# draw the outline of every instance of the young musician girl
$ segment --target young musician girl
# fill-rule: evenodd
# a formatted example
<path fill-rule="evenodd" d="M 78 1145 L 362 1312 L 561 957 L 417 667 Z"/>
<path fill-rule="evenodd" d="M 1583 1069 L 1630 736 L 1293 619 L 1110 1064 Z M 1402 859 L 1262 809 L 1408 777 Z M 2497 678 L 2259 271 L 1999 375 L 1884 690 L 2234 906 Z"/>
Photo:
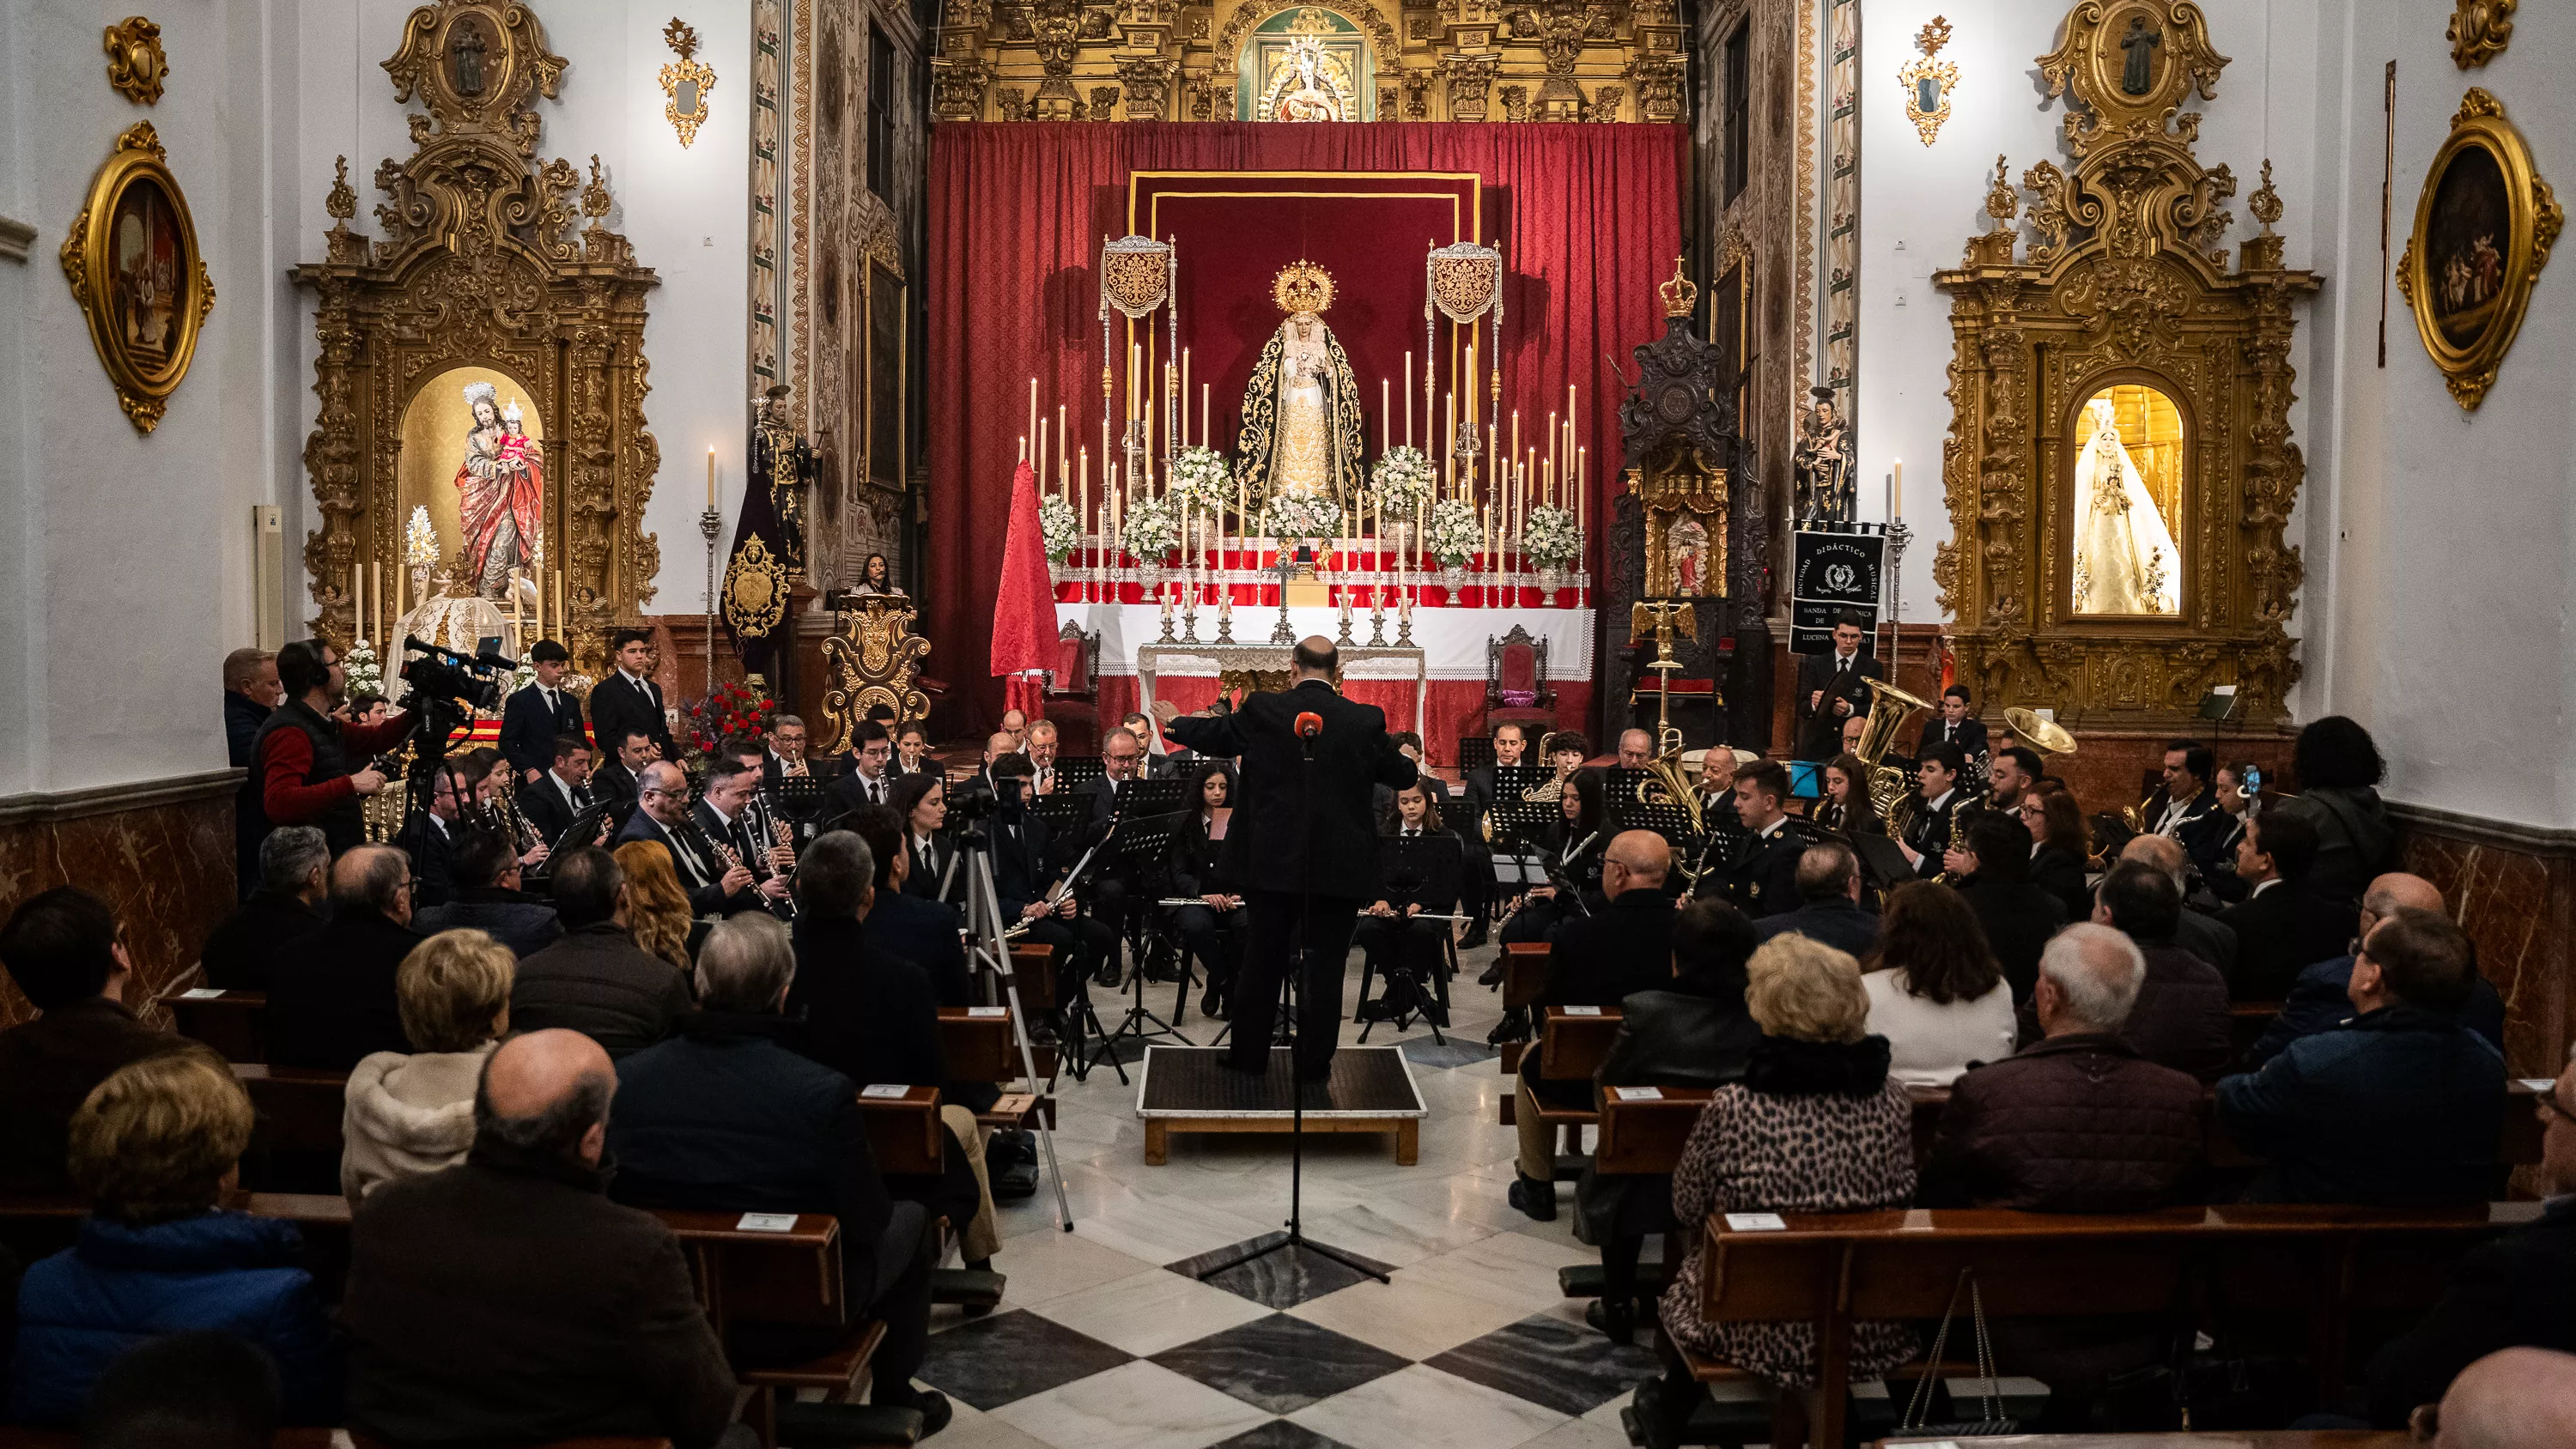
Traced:
<path fill-rule="evenodd" d="M 1239 886 L 1223 869 L 1224 847 L 1233 826 L 1234 774 L 1229 764 L 1209 761 L 1194 774 L 1190 795 L 1196 806 L 1173 835 L 1168 868 L 1174 896 L 1198 899 L 1176 911 L 1175 926 L 1187 950 L 1206 970 L 1202 1013 L 1213 1021 L 1226 1019 L 1235 974 L 1243 952 L 1249 916 Z"/>
<path fill-rule="evenodd" d="M 928 743 L 926 727 L 920 720 L 902 723 L 895 731 L 896 755 L 891 767 L 896 776 L 907 776 L 929 772 L 937 773 L 939 768 L 936 762 L 927 760 Z"/>
<path fill-rule="evenodd" d="M 1814 824 L 1849 835 L 1885 833 L 1884 823 L 1877 816 L 1869 791 L 1869 767 L 1857 757 L 1848 753 L 1835 756 L 1824 768 L 1824 794 L 1811 817 Z"/>
<path fill-rule="evenodd" d="M 1542 853 L 1558 866 L 1554 874 L 1578 887 L 1588 903 L 1598 904 L 1605 817 L 1600 777 L 1581 770 L 1563 780 L 1560 818 L 1552 823 L 1539 844 Z M 1532 888 L 1500 934 L 1503 944 L 1551 940 L 1560 923 L 1581 913 L 1577 905 L 1565 899 L 1557 884 Z"/>
<path fill-rule="evenodd" d="M 941 900 L 954 857 L 954 848 L 945 837 L 946 814 L 944 777 L 936 773 L 907 775 L 897 782 L 891 796 L 892 807 L 904 822 L 906 848 L 910 856 L 909 873 L 903 887 L 904 893 L 929 900 Z"/>
<path fill-rule="evenodd" d="M 1456 909 L 1455 894 L 1439 867 L 1423 861 L 1421 874 L 1390 873 L 1381 881 L 1382 896 L 1363 911 L 1353 937 L 1373 971 L 1387 982 L 1386 994 L 1376 1004 L 1362 1002 L 1362 1016 L 1392 1019 L 1402 1010 L 1420 1010 L 1436 1025 L 1446 1025 L 1446 962 L 1440 939 L 1452 933 L 1452 921 L 1417 918 L 1452 915 Z M 1458 841 L 1446 827 L 1424 781 L 1394 793 L 1392 810 L 1380 818 L 1381 835 L 1397 838 Z M 1423 997 L 1421 986 L 1426 980 L 1437 983 L 1437 1003 Z"/>

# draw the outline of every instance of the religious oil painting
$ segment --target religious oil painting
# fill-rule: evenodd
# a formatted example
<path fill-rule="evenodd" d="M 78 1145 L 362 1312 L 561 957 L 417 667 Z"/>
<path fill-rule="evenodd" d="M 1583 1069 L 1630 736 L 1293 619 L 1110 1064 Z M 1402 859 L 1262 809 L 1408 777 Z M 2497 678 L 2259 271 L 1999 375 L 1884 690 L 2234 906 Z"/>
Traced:
<path fill-rule="evenodd" d="M 2189 441 L 2181 412 L 2171 397 L 2151 385 L 2123 384 L 2099 389 L 2081 407 L 2070 435 L 2073 452 L 2072 503 L 2072 603 L 2075 614 L 2093 616 L 2172 616 L 2180 613 L 2182 504 Z"/>
<path fill-rule="evenodd" d="M 2470 88 L 2427 172 L 2412 232 L 2397 270 L 2398 287 L 2415 314 L 2420 339 L 2461 409 L 2476 410 L 2493 384 L 2527 310 L 2537 278 L 2563 225 L 2563 213 L 2548 182 L 2537 174 L 2528 146 L 2495 97 L 2481 88 Z"/>
<path fill-rule="evenodd" d="M 179 309 L 184 300 L 188 245 L 170 197 L 157 181 L 141 177 L 118 198 L 111 222 L 110 236 L 113 282 L 109 300 L 113 325 L 129 357 L 150 372 L 167 366 L 177 337 Z"/>
<path fill-rule="evenodd" d="M 545 541 L 548 467 L 544 420 L 527 386 L 505 372 L 481 366 L 447 370 L 424 383 L 404 412 L 398 484 L 402 518 L 425 506 L 437 538 L 436 591 L 463 592 L 506 608 L 512 596 L 533 611 L 538 570 L 560 566 L 547 560 Z"/>
<path fill-rule="evenodd" d="M 170 396 L 188 371 L 200 325 L 213 306 L 214 290 L 197 243 L 186 202 L 151 123 L 141 121 L 124 132 L 94 180 L 85 207 L 67 231 L 59 256 L 76 302 L 81 306 L 102 364 L 134 426 L 147 433 L 158 425 Z"/>
<path fill-rule="evenodd" d="M 2511 242 L 2510 213 L 2503 175 L 2492 152 L 2480 146 L 2462 149 L 2435 182 L 2426 269 L 2433 284 L 2433 313 L 2438 327 L 2455 346 L 2470 346 L 2493 322 L 2503 293 L 2505 250 Z"/>

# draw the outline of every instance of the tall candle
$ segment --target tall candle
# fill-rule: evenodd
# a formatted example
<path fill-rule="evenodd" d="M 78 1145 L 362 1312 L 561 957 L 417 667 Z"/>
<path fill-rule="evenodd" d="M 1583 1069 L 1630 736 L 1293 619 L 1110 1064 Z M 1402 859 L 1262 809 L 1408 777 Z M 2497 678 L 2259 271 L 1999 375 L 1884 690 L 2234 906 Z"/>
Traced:
<path fill-rule="evenodd" d="M 363 570 L 361 565 L 354 561 L 351 563 L 347 594 L 351 610 L 351 634 L 353 638 L 364 630 L 364 606 L 362 590 Z"/>
<path fill-rule="evenodd" d="M 716 511 L 716 485 L 715 481 L 716 449 L 711 446 L 707 452 L 707 510 L 711 512 Z"/>
<path fill-rule="evenodd" d="M 1587 512 L 1587 503 L 1585 483 L 1586 467 L 1586 449 L 1578 445 L 1576 458 L 1577 464 L 1574 494 L 1574 507 L 1577 530 L 1582 530 Z"/>
<path fill-rule="evenodd" d="M 377 642 L 378 653 L 381 659 L 385 640 L 385 616 L 382 597 L 382 562 L 371 561 L 369 566 L 370 580 L 369 590 L 374 619 L 374 636 Z"/>
<path fill-rule="evenodd" d="M 546 593 L 543 572 L 531 571 L 531 582 L 534 587 L 534 606 L 533 610 L 534 638 L 540 639 L 545 638 L 545 611 Z M 400 617 L 400 571 L 396 570 L 397 601 L 396 618 Z"/>
<path fill-rule="evenodd" d="M 1475 357 L 1476 353 L 1475 345 L 1472 340 L 1466 345 L 1463 376 L 1467 383 L 1465 415 L 1471 429 L 1477 417 L 1477 398 Z"/>
<path fill-rule="evenodd" d="M 1030 437 L 1042 437 L 1039 404 L 1039 379 L 1034 375 L 1030 378 L 1029 399 L 1029 423 L 1027 431 Z M 1032 455 L 1033 463 L 1036 455 Z"/>
<path fill-rule="evenodd" d="M 1189 386 L 1190 364 L 1190 349 L 1184 348 L 1182 352 L 1179 392 L 1182 435 L 1178 441 L 1185 447 L 1190 443 L 1186 426 L 1186 398 Z M 1201 447 L 1206 445 L 1206 431 L 1203 426 L 1198 442 Z"/>
<path fill-rule="evenodd" d="M 1065 451 L 1071 444 L 1065 404 L 1060 403 L 1057 411 L 1056 426 L 1056 462 L 1060 493 L 1064 484 L 1070 480 L 1069 460 Z"/>
<path fill-rule="evenodd" d="M 1390 431 L 1392 425 L 1391 418 L 1390 380 L 1381 377 L 1381 453 L 1382 457 L 1389 449 Z"/>
<path fill-rule="evenodd" d="M 564 574 L 559 568 L 554 574 L 555 606 L 555 614 L 558 621 L 558 627 L 564 629 L 568 636 L 569 630 L 565 623 L 566 616 L 565 611 Z"/>
<path fill-rule="evenodd" d="M 1519 413 L 1515 407 L 1511 414 L 1511 454 L 1512 458 L 1518 458 L 1521 452 Z"/>
<path fill-rule="evenodd" d="M 1413 419 L 1411 386 L 1412 354 L 1409 349 L 1405 352 L 1403 378 L 1403 392 L 1405 397 L 1404 412 L 1404 443 L 1409 446 L 1413 443 Z"/>
<path fill-rule="evenodd" d="M 1893 463 L 1893 472 L 1889 492 L 1889 515 L 1891 522 L 1901 520 L 1901 499 L 1902 465 L 1901 459 L 1895 459 Z"/>
<path fill-rule="evenodd" d="M 1200 432 L 1200 441 L 1202 446 L 1212 446 L 1209 441 L 1212 437 L 1211 408 L 1211 386 L 1202 382 L 1202 426 Z"/>

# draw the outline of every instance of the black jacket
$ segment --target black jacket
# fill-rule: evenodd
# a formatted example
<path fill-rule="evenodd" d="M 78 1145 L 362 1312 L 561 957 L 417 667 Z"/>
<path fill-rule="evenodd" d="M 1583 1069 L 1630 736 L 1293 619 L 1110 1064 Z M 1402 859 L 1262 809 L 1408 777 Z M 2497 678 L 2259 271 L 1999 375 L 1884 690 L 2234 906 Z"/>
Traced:
<path fill-rule="evenodd" d="M 2403 1429 L 2414 1406 L 2439 1401 L 2458 1372 L 2485 1355 L 2509 1347 L 2537 1347 L 2576 1353 L 2576 1296 L 2567 1291 L 2576 1278 L 2576 1198 L 2553 1200 L 2540 1219 L 2472 1249 L 2458 1261 L 2445 1295 L 2418 1324 L 2385 1346 L 2371 1361 L 2367 1373 L 2371 1420 L 2378 1428 Z"/>
<path fill-rule="evenodd" d="M 324 928 L 326 917 L 298 897 L 264 888 L 254 891 L 247 901 L 208 936 L 201 953 L 204 984 L 226 990 L 267 991 L 271 961 L 281 946 Z"/>
<path fill-rule="evenodd" d="M 1878 943 L 1881 926 L 1879 918 L 1845 896 L 1836 896 L 1806 903 L 1795 910 L 1764 918 L 1754 925 L 1758 940 L 1767 941 L 1781 934 L 1798 934 L 1861 958 Z"/>
<path fill-rule="evenodd" d="M 2152 1062 L 2189 1073 L 2206 1083 L 2224 1073 L 2232 1053 L 2232 1024 L 2224 981 L 2212 966 L 2169 942 L 2138 941 L 2148 968 L 2139 993 L 2119 1034 L 2137 1053 Z"/>
<path fill-rule="evenodd" d="M 2365 1013 L 2336 1030 L 2300 1038 L 2258 1071 L 2218 1082 L 2217 1121 L 2252 1155 L 2270 1159 L 2247 1200 L 2402 1206 L 2481 1203 L 2503 1187 L 2497 1152 L 2506 1085 L 2503 1057 L 2454 1018 L 2400 1005 Z"/>
<path fill-rule="evenodd" d="M 611 1191 L 618 1201 L 647 1207 L 831 1214 L 840 1219 L 849 1302 L 864 1305 L 877 1297 L 875 1245 L 887 1230 L 893 1207 L 871 1152 L 852 1079 L 785 1047 L 794 1024 L 776 1015 L 701 1013 L 687 1017 L 678 1036 L 623 1060 L 608 1141 L 618 1169 Z"/>
<path fill-rule="evenodd" d="M 1874 697 L 1861 680 L 1885 678 L 1879 662 L 1865 653 L 1856 655 L 1847 671 L 1837 671 L 1835 655 L 1829 649 L 1824 652 L 1799 658 L 1794 711 L 1798 726 L 1799 758 L 1812 761 L 1828 760 L 1840 752 L 1841 729 L 1846 716 L 1834 712 L 1837 698 L 1851 700 L 1851 714 L 1866 714 Z M 1816 708 L 1810 709 L 1810 696 L 1819 690 L 1826 691 Z"/>
<path fill-rule="evenodd" d="M 1760 1032 L 1745 1009 L 1740 978 L 1714 996 L 1670 987 L 1633 993 L 1620 1003 L 1624 1019 L 1595 1078 L 1600 1095 L 1622 1085 L 1710 1088 L 1740 1079 Z M 1587 1164 L 1575 1196 L 1580 1240 L 1600 1245 L 1613 1235 L 1636 1235 L 1674 1230 L 1668 1174 L 1601 1174 Z"/>
<path fill-rule="evenodd" d="M 1308 680 L 1289 690 L 1250 694 L 1231 715 L 1175 719 L 1166 732 L 1200 754 L 1241 759 L 1241 803 L 1232 819 L 1223 860 L 1230 875 L 1253 889 L 1367 901 L 1375 890 L 1375 824 L 1371 814 L 1372 787 L 1380 783 L 1399 790 L 1416 782 L 1418 770 L 1390 741 L 1381 709 L 1347 700 L 1321 680 Z M 1323 725 L 1309 765 L 1293 724 L 1299 713 L 1318 714 Z"/>
<path fill-rule="evenodd" d="M 567 690 L 557 687 L 555 707 L 549 712 L 542 689 L 533 682 L 510 695 L 505 701 L 499 744 L 503 755 L 517 772 L 550 770 L 555 756 L 555 738 L 560 735 L 583 736 L 583 720 L 580 702 Z"/>
<path fill-rule="evenodd" d="M 395 986 L 399 964 L 426 937 L 372 909 L 347 908 L 320 930 L 281 945 L 271 960 L 267 1013 L 267 1044 L 270 1064 L 347 1072 L 365 1055 L 380 1051 L 409 1053 L 412 1048 L 402 1026 Z"/>
<path fill-rule="evenodd" d="M 1925 721 L 1918 737 L 1916 753 L 1918 758 L 1933 745 L 1944 742 L 1954 743 L 1969 759 L 1984 753 L 1989 749 L 1989 736 L 1985 722 L 1971 715 L 1953 726 L 1944 718 L 1936 714 Z"/>
<path fill-rule="evenodd" d="M 441 820 L 424 811 L 413 811 L 392 843 L 413 857 L 413 899 L 416 909 L 445 904 L 455 896 L 452 861 L 456 833 L 464 828 L 459 822 Z"/>
<path fill-rule="evenodd" d="M 1810 838 L 1795 820 L 1783 819 L 1767 838 L 1746 829 L 1736 833 L 1723 860 L 1715 863 L 1717 868 L 1702 877 L 1698 895 L 1720 894 L 1747 916 L 1756 919 L 1795 911 L 1803 903 L 1796 888 L 1796 871 Z"/>
<path fill-rule="evenodd" d="M 664 717 L 664 703 L 660 690 L 648 680 L 640 685 L 630 682 L 623 672 L 613 669 L 589 693 L 588 704 L 593 734 L 600 750 L 613 758 L 628 733 L 642 733 L 656 744 L 664 761 L 676 761 L 679 757 Z"/>
<path fill-rule="evenodd" d="M 1916 851 L 1919 857 L 1916 868 L 1917 878 L 1930 879 L 1944 871 L 1946 852 L 1951 842 L 1954 818 L 1970 804 L 1966 789 L 1954 786 L 1936 809 L 1917 795 L 1912 813 L 1900 837 L 1902 843 Z"/>
<path fill-rule="evenodd" d="M 2202 1086 L 2191 1076 L 2144 1060 L 2115 1034 L 2074 1033 L 2032 1043 L 2005 1060 L 1974 1065 L 1954 1082 L 1919 1185 L 1918 1201 L 1928 1206 L 1987 1206 L 2038 1212 L 2137 1212 L 2188 1201 L 2205 1159 Z"/>
<path fill-rule="evenodd" d="M 725 1430 L 736 1391 L 725 1357 L 696 1299 L 689 1270 L 673 1233 L 651 1215 L 607 1201 L 597 1172 L 536 1160 L 496 1142 L 485 1142 L 460 1166 L 388 1182 L 369 1194 L 355 1216 L 342 1324 L 351 1337 L 348 1407 L 352 1426 L 377 1439 L 398 1444 L 529 1443 L 585 1436 L 669 1437 L 680 1449 L 708 1449 Z M 621 1092 L 612 1130 L 637 1104 Z"/>
<path fill-rule="evenodd" d="M 2043 844 L 2032 856 L 2028 874 L 2030 882 L 2056 897 L 2064 909 L 2067 923 L 2090 922 L 2094 902 L 2093 887 L 2089 884 L 2086 861 L 2079 852 L 2052 844 Z"/>
<path fill-rule="evenodd" d="M 747 889 L 729 897 L 720 884 L 728 869 L 693 822 L 685 821 L 675 829 L 678 838 L 645 810 L 638 807 L 618 835 L 616 844 L 640 840 L 662 845 L 671 855 L 678 880 L 688 897 L 693 914 L 704 916 L 733 914 L 751 907 L 757 893 Z"/>
<path fill-rule="evenodd" d="M 2359 1015 L 2349 999 L 2348 986 L 2356 962 L 2354 956 L 2346 955 L 2304 967 L 2278 1012 L 2245 1055 L 2244 1067 L 2256 1070 L 2298 1038 L 2336 1029 Z M 2458 1013 L 2460 1022 L 2492 1045 L 2500 1055 L 2504 1050 L 2504 1005 L 2495 987 L 2481 976 L 2473 980 L 2470 997 Z"/>
<path fill-rule="evenodd" d="M 534 784 L 519 787 L 514 797 L 517 809 L 537 831 L 550 848 L 560 844 L 563 833 L 581 810 L 603 797 L 586 784 L 575 791 L 573 800 L 568 803 L 549 765 L 546 775 Z"/>
<path fill-rule="evenodd" d="M 2356 906 L 2320 897 L 2302 883 L 2285 882 L 2270 887 L 2219 914 L 2217 920 L 2235 931 L 2238 947 L 2235 969 L 2227 976 L 2232 998 L 2240 1001 L 2277 1002 L 2286 998 L 2303 967 L 2350 953 L 2359 915 Z"/>
<path fill-rule="evenodd" d="M 952 898 L 963 899 L 962 889 L 950 880 L 950 863 L 955 857 L 955 848 L 942 832 L 930 836 L 927 848 L 921 847 L 907 822 L 904 838 L 904 847 L 909 858 L 909 872 L 903 887 L 903 893 L 926 902 L 938 902 Z"/>
<path fill-rule="evenodd" d="M 826 819 L 852 812 L 874 803 L 883 803 L 891 807 L 893 790 L 900 778 L 889 765 L 878 781 L 880 800 L 871 801 L 866 792 L 866 780 L 854 766 L 845 770 L 824 787 L 826 803 L 823 813 Z M 774 764 L 774 755 L 769 762 Z"/>
<path fill-rule="evenodd" d="M 516 1032 L 565 1027 L 591 1037 L 615 1059 L 667 1038 L 679 1017 L 690 1009 L 690 994 L 684 978 L 670 963 L 642 951 L 623 928 L 603 921 L 571 929 L 564 939 L 520 961 L 511 999 L 511 1025 Z"/>
<path fill-rule="evenodd" d="M 802 1025 L 788 1039 L 798 1051 L 863 1086 L 884 1083 L 940 1087 L 948 1081 L 937 1024 L 938 1001 L 926 971 L 877 947 L 861 921 L 825 919 L 807 912 L 792 927 L 797 967 L 786 1004 L 787 1016 Z"/>
<path fill-rule="evenodd" d="M 1207 834 L 1208 820 L 1204 810 L 1193 810 L 1173 834 L 1168 865 L 1171 884 L 1176 896 L 1239 895 L 1242 887 L 1223 868 L 1224 841 L 1210 841 Z M 1230 821 L 1229 833 L 1240 825 L 1238 821 Z"/>
<path fill-rule="evenodd" d="M 273 711 L 242 693 L 227 689 L 224 693 L 224 719 L 227 738 L 228 762 L 232 768 L 248 768 L 252 759 L 252 741 Z"/>
<path fill-rule="evenodd" d="M 2179 916 L 2173 943 L 2218 969 L 2222 977 L 2232 979 L 2238 955 L 2238 941 L 2234 930 L 2214 917 L 2187 905 Z M 2082 916 L 2070 915 L 2070 920 L 2090 920 L 2090 899 Z"/>
<path fill-rule="evenodd" d="M 462 889 L 452 902 L 417 913 L 412 925 L 425 936 L 452 929 L 467 928 L 484 931 L 522 959 L 562 939 L 565 933 L 555 909 L 530 893 L 495 887 Z"/>
<path fill-rule="evenodd" d="M 2048 890 L 2030 881 L 2000 879 L 1981 871 L 1960 881 L 1955 888 L 1983 925 L 1990 948 L 2002 968 L 2016 1004 L 2030 1000 L 2036 982 L 2040 957 L 2048 940 L 2067 922 L 2062 902 Z"/>
<path fill-rule="evenodd" d="M 1017 923 L 1021 909 L 1046 897 L 1056 883 L 1059 868 L 1069 868 L 1075 860 L 1055 860 L 1047 821 L 1026 808 L 1003 808 L 991 816 L 987 833 L 996 894 L 1005 926 Z M 961 901 L 966 894 L 962 882 L 951 894 Z"/>
<path fill-rule="evenodd" d="M 1671 936 L 1676 913 L 1670 898 L 1656 888 L 1632 888 L 1609 902 L 1599 913 L 1566 923 L 1555 939 L 1539 997 L 1539 1005 L 1616 1005 L 1635 992 L 1668 989 L 1673 978 Z"/>
<path fill-rule="evenodd" d="M 594 769 L 590 779 L 590 787 L 595 798 L 635 801 L 639 793 L 638 779 L 603 742 L 604 756 Z"/>
<path fill-rule="evenodd" d="M 63 1194 L 72 1191 L 66 1162 L 68 1124 L 91 1090 L 121 1067 L 182 1044 L 179 1037 L 147 1028 L 124 1006 L 103 996 L 64 1004 L 0 1034 L 0 1192 L 15 1194 Z"/>
<path fill-rule="evenodd" d="M 867 939 L 890 955 L 919 965 L 928 975 L 939 1005 L 952 1007 L 972 1006 L 972 987 L 959 930 L 959 915 L 952 907 L 893 891 L 879 890 L 865 922 Z"/>

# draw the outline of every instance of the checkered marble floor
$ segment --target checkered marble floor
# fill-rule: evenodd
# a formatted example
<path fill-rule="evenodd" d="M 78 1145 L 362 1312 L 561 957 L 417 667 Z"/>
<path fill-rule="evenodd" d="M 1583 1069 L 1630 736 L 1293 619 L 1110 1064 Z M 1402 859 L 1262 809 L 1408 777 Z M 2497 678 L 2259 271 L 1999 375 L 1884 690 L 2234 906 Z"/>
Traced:
<path fill-rule="evenodd" d="M 1497 1118 L 1508 1085 L 1483 1037 L 1500 1015 L 1498 997 L 1473 983 L 1493 951 L 1465 952 L 1445 1048 L 1420 1024 L 1398 1037 L 1380 1024 L 1368 1044 L 1402 1046 L 1430 1110 L 1416 1167 L 1396 1167 L 1391 1137 L 1307 1137 L 1303 1219 L 1306 1236 L 1387 1270 L 1387 1285 L 1324 1258 L 1285 1250 L 1200 1280 L 1198 1272 L 1278 1233 L 1288 1212 L 1289 1156 L 1283 1139 L 1176 1135 L 1166 1167 L 1146 1167 L 1134 1091 L 1104 1065 L 1084 1083 L 1062 1080 L 1056 1144 L 1075 1221 L 1071 1234 L 1056 1226 L 1052 1190 L 1003 1209 L 1004 1245 L 994 1264 L 1010 1281 L 1001 1309 L 979 1320 L 942 1308 L 922 1382 L 947 1392 L 958 1412 L 939 1449 L 1553 1449 L 1625 1449 L 1617 1417 L 1631 1385 L 1655 1372 L 1647 1347 L 1616 1347 L 1581 1322 L 1582 1304 L 1559 1295 L 1555 1270 L 1598 1257 L 1572 1239 L 1570 1190 L 1554 1223 L 1532 1223 L 1503 1200 L 1513 1174 L 1514 1136 Z M 1113 1027 L 1130 998 L 1093 987 L 1095 1007 Z M 1194 996 L 1182 1030 L 1199 1045 L 1214 1038 Z M 1148 1005 L 1168 1021 L 1174 987 L 1149 986 Z M 1360 971 L 1354 954 L 1344 995 L 1347 1015 Z"/>

